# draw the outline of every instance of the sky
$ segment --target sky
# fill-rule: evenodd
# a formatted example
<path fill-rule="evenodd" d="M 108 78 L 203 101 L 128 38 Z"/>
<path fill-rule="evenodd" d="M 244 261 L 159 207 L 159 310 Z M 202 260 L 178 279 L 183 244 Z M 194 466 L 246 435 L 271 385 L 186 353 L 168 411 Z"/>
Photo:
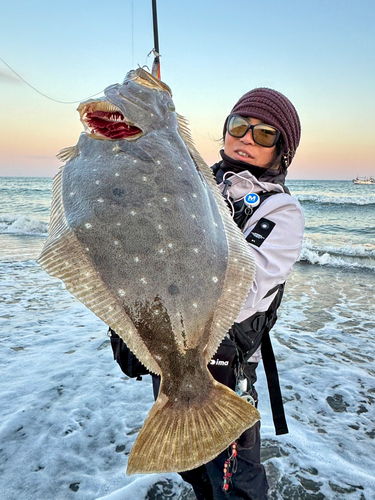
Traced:
<path fill-rule="evenodd" d="M 301 144 L 289 171 L 289 179 L 351 179 L 356 176 L 375 175 L 375 38 L 373 32 L 375 20 L 375 2 L 371 0 L 270 0 L 263 2 L 248 0 L 157 0 L 161 77 L 172 89 L 177 111 L 188 118 L 197 147 L 209 165 L 219 160 L 220 141 L 224 120 L 240 96 L 255 87 L 271 87 L 285 94 L 296 107 L 302 124 Z M 115 83 L 122 82 L 128 71 L 139 66 L 152 65 L 152 56 L 147 56 L 154 47 L 151 0 L 112 0 L 107 4 L 98 0 L 57 0 L 53 1 L 0 0 L 0 58 L 38 91 L 58 101 L 76 102 L 72 104 L 61 104 L 42 96 L 21 80 L 0 60 L 0 176 L 54 176 L 61 164 L 55 157 L 60 149 L 74 145 L 83 129 L 76 109 L 79 102 Z"/>

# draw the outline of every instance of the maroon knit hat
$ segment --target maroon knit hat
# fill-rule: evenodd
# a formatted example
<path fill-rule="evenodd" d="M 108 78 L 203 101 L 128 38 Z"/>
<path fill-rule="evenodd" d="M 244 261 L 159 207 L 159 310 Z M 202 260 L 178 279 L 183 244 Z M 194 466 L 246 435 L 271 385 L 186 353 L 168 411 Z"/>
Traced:
<path fill-rule="evenodd" d="M 281 132 L 285 144 L 284 151 L 286 166 L 290 165 L 300 141 L 301 129 L 300 121 L 296 110 L 291 102 L 281 93 L 272 89 L 266 88 L 257 88 L 248 92 L 241 97 L 232 109 L 231 114 L 237 114 L 241 116 L 257 118 L 261 120 L 265 123 L 273 126 Z"/>

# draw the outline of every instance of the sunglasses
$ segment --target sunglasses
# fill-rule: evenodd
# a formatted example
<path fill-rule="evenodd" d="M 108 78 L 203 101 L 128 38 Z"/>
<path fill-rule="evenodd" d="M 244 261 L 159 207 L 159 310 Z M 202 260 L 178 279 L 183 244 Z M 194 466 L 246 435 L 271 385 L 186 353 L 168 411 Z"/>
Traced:
<path fill-rule="evenodd" d="M 239 138 L 244 137 L 249 130 L 251 130 L 254 142 L 264 147 L 273 147 L 277 142 L 280 136 L 280 132 L 272 126 L 264 124 L 251 125 L 246 118 L 238 115 L 229 115 L 227 123 L 227 131 L 232 137 Z"/>

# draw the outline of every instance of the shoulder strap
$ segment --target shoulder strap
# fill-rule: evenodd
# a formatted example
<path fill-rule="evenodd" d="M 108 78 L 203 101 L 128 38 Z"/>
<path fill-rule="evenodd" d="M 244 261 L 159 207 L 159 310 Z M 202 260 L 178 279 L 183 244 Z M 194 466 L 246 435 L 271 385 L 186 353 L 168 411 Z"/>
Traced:
<path fill-rule="evenodd" d="M 274 287 L 267 292 L 264 296 L 263 299 L 268 297 L 272 295 L 274 293 L 279 290 L 283 290 L 285 285 L 285 281 L 284 283 L 279 284 Z"/>
<path fill-rule="evenodd" d="M 261 348 L 263 363 L 266 375 L 268 388 L 269 392 L 272 412 L 276 435 L 289 433 L 286 421 L 282 398 L 276 362 L 272 346 L 268 329 L 267 328 L 263 334 Z"/>
<path fill-rule="evenodd" d="M 235 323 L 234 328 L 239 328 L 245 332 L 259 332 L 258 338 L 258 342 L 255 348 L 261 343 L 261 348 L 263 363 L 265 371 L 270 398 L 272 412 L 276 435 L 286 434 L 288 431 L 283 404 L 278 374 L 276 362 L 269 333 L 276 321 L 277 317 L 277 310 L 281 302 L 285 284 L 285 282 L 277 285 L 267 292 L 264 298 L 270 296 L 277 290 L 279 290 L 272 302 L 267 311 L 257 313 L 238 324 Z M 246 355 L 244 359 L 249 359 Z"/>

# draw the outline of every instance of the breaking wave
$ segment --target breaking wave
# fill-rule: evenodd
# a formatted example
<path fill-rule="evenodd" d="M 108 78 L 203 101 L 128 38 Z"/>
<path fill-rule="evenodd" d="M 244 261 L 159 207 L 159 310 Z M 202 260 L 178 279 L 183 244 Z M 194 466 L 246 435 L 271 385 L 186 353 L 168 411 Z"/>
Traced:
<path fill-rule="evenodd" d="M 326 246 L 319 248 L 315 247 L 309 241 L 305 241 L 303 245 L 301 255 L 299 261 L 306 262 L 311 264 L 337 267 L 364 268 L 375 272 L 375 245 L 368 246 L 364 245 L 358 245 L 354 247 L 349 245 L 341 247 Z"/>
<path fill-rule="evenodd" d="M 0 234 L 30 235 L 37 236 L 45 236 L 48 234 L 48 230 L 49 224 L 46 222 L 30 218 L 21 215 L 2 215 L 0 218 Z"/>
<path fill-rule="evenodd" d="M 302 203 L 306 202 L 323 204 L 348 205 L 375 205 L 375 196 L 363 197 L 364 196 L 343 197 L 327 196 L 323 195 L 305 194 L 295 194 L 294 197 L 296 198 Z"/>

